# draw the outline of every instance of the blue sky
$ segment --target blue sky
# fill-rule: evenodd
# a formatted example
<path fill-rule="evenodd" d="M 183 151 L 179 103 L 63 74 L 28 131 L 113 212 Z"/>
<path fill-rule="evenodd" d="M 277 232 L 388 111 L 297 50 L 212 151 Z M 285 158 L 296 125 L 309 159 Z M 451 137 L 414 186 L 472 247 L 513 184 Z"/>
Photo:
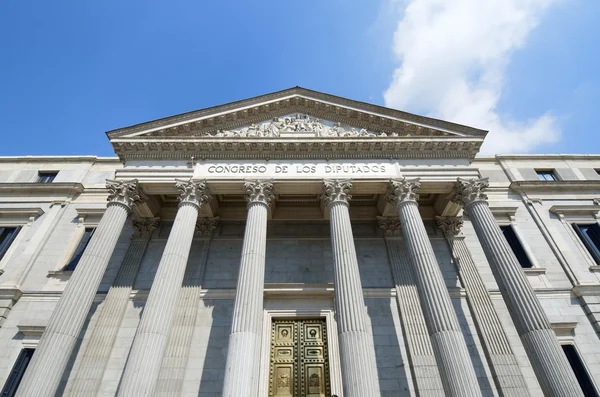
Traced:
<path fill-rule="evenodd" d="M 114 155 L 104 131 L 300 85 L 307 88 L 490 129 L 490 137 L 503 151 L 557 153 L 598 153 L 600 144 L 594 121 L 600 99 L 600 51 L 597 41 L 600 36 L 600 2 L 587 0 L 455 0 L 461 7 L 444 9 L 437 0 L 360 0 L 352 2 L 339 0 L 202 2 L 194 1 L 143 1 L 70 2 L 3 2 L 0 11 L 0 112 L 3 141 L 0 145 L 0 155 L 60 155 L 81 154 Z"/>

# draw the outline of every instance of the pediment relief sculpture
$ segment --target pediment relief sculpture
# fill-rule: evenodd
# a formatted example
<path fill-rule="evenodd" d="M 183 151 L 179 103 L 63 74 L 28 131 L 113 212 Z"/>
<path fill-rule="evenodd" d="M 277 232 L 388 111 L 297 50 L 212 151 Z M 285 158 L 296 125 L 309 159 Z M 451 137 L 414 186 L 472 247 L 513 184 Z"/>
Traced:
<path fill-rule="evenodd" d="M 345 125 L 341 123 L 321 120 L 304 114 L 296 114 L 282 117 L 277 117 L 270 121 L 256 124 L 233 130 L 218 130 L 214 132 L 204 132 L 200 136 L 213 137 L 259 138 L 294 137 L 377 137 L 375 136 L 387 137 L 388 133 L 384 132 L 377 133 L 368 131 L 364 128 L 359 129 Z M 399 134 L 394 132 L 389 134 L 389 136 L 399 136 Z"/>

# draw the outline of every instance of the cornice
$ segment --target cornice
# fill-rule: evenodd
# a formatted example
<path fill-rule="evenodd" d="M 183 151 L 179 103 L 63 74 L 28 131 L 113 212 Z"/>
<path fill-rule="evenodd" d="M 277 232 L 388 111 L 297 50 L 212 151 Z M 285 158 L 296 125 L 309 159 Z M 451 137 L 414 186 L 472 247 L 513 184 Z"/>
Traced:
<path fill-rule="evenodd" d="M 0 193 L 21 193 L 19 194 L 27 193 L 40 193 L 44 194 L 51 193 L 61 193 L 65 194 L 80 193 L 84 191 L 84 186 L 80 183 L 53 182 L 51 183 L 29 183 L 22 182 L 20 183 L 0 183 Z"/>
<path fill-rule="evenodd" d="M 575 205 L 554 205 L 548 210 L 552 213 L 557 215 L 562 214 L 597 214 L 600 210 L 600 205 L 579 205 L 573 204 Z"/>
<path fill-rule="evenodd" d="M 108 137 L 112 139 L 125 135 L 138 133 L 144 131 L 157 130 L 167 127 L 173 132 L 180 128 L 186 129 L 183 124 L 194 122 L 201 122 L 196 127 L 202 129 L 233 128 L 238 125 L 256 122 L 258 118 L 264 120 L 266 116 L 279 113 L 283 114 L 298 111 L 309 112 L 314 115 L 332 120 L 332 117 L 342 117 L 345 123 L 354 120 L 363 124 L 366 129 L 368 124 L 394 128 L 393 123 L 400 123 L 407 122 L 442 131 L 475 136 L 483 138 L 487 131 L 383 107 L 306 89 L 299 87 L 293 88 L 230 103 L 177 115 L 107 132 Z"/>
<path fill-rule="evenodd" d="M 123 161 L 134 160 L 166 159 L 175 160 L 189 160 L 192 156 L 196 159 L 311 159 L 408 158 L 465 158 L 472 160 L 480 149 L 483 139 L 470 137 L 398 137 L 388 138 L 370 137 L 368 138 L 302 138 L 254 138 L 250 139 L 222 138 L 170 138 L 116 139 L 111 142 L 116 152 Z"/>
<path fill-rule="evenodd" d="M 600 191 L 600 180 L 584 180 L 568 181 L 559 180 L 555 181 L 514 181 L 509 186 L 510 190 L 519 193 L 524 192 L 528 193 L 535 192 L 567 192 L 571 193 L 576 192 L 581 192 Z"/>
<path fill-rule="evenodd" d="M 11 217 L 22 217 L 26 218 L 33 217 L 38 217 L 44 214 L 44 210 L 39 207 L 30 207 L 10 208 L 0 207 L 0 216 Z"/>

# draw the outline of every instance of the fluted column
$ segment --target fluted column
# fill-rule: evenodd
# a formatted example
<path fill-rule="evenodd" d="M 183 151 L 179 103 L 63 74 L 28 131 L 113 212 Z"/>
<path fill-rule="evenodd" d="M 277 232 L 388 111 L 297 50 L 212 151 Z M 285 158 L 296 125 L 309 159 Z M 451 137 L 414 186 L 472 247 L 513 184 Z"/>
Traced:
<path fill-rule="evenodd" d="M 415 388 L 419 397 L 436 397 L 443 395 L 444 391 L 431 342 L 428 336 L 427 327 L 419 297 L 418 289 L 414 279 L 412 267 L 409 263 L 403 241 L 400 237 L 401 233 L 400 220 L 396 217 L 378 217 L 378 224 L 383 231 L 395 285 L 400 317 L 404 334 L 404 338 Z"/>
<path fill-rule="evenodd" d="M 176 187 L 179 192 L 179 207 L 156 273 L 137 331 L 124 372 L 118 394 L 123 397 L 153 396 L 170 330 L 188 259 L 199 211 L 211 198 L 205 181 L 198 182 L 192 181 L 177 181 Z"/>
<path fill-rule="evenodd" d="M 132 206 L 142 198 L 136 180 L 130 181 L 106 181 L 109 192 L 107 209 L 70 279 L 50 319 L 17 392 L 18 397 L 54 397 L 78 336 L 82 328 L 110 259 Z"/>
<path fill-rule="evenodd" d="M 473 225 L 512 318 L 544 393 L 549 396 L 583 396 L 582 391 L 544 311 L 512 250 L 503 235 L 489 207 L 484 190 L 489 185 L 486 177 L 485 179 L 458 180 L 452 200 L 463 205 Z"/>
<path fill-rule="evenodd" d="M 186 269 L 183 284 L 179 295 L 177 308 L 161 368 L 154 397 L 177 397 L 181 396 L 192 338 L 196 322 L 198 310 L 201 300 L 201 287 L 213 233 L 218 223 L 218 218 L 212 218 L 200 217 L 197 222 L 194 237 L 194 241 Z"/>
<path fill-rule="evenodd" d="M 118 273 L 100 308 L 97 322 L 93 328 L 85 349 L 79 353 L 80 361 L 75 363 L 74 370 L 66 387 L 64 396 L 73 396 L 94 395 L 98 392 L 106 366 L 108 361 L 130 297 L 130 293 L 136 278 L 145 251 L 152 233 L 158 225 L 159 218 L 139 218 L 133 220 L 134 233 Z"/>
<path fill-rule="evenodd" d="M 525 397 L 530 394 L 516 358 L 514 354 L 488 291 L 466 244 L 464 236 L 461 232 L 463 222 L 462 217 L 436 217 L 437 224 L 444 233 L 451 251 L 461 282 L 464 287 L 471 312 L 478 329 L 482 344 L 487 357 L 498 389 L 503 396 Z"/>
<path fill-rule="evenodd" d="M 416 192 L 421 187 L 418 179 L 408 180 L 391 180 L 388 199 L 396 204 L 403 231 L 405 244 L 415 278 L 429 333 L 446 396 L 482 396 L 477 379 L 465 341 L 445 283 L 419 211 L 417 201 L 419 196 Z"/>
<path fill-rule="evenodd" d="M 344 396 L 351 397 L 380 396 L 378 379 L 373 347 L 370 343 L 370 332 L 366 319 L 366 311 L 349 213 L 349 203 L 352 184 L 350 180 L 324 180 L 324 188 L 321 200 L 329 213 L 330 221 L 331 241 L 333 253 L 335 304 L 342 373 Z"/>
<path fill-rule="evenodd" d="M 247 193 L 248 211 L 237 284 L 231 331 L 229 339 L 225 376 L 222 397 L 239 397 L 243 396 L 256 397 L 258 393 L 258 370 L 260 359 L 260 346 L 262 330 L 264 277 L 265 272 L 267 220 L 270 206 L 274 199 L 273 184 L 269 181 L 254 180 L 245 182 L 244 187 Z"/>

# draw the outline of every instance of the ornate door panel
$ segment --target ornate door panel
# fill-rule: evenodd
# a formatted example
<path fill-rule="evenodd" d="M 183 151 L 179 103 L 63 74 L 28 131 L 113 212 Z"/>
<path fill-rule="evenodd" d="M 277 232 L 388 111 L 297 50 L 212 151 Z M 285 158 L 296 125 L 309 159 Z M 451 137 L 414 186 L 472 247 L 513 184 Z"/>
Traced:
<path fill-rule="evenodd" d="M 274 319 L 272 323 L 271 336 L 270 375 L 269 397 L 330 397 L 330 386 L 326 328 L 325 319 L 295 320 L 280 320 Z"/>

